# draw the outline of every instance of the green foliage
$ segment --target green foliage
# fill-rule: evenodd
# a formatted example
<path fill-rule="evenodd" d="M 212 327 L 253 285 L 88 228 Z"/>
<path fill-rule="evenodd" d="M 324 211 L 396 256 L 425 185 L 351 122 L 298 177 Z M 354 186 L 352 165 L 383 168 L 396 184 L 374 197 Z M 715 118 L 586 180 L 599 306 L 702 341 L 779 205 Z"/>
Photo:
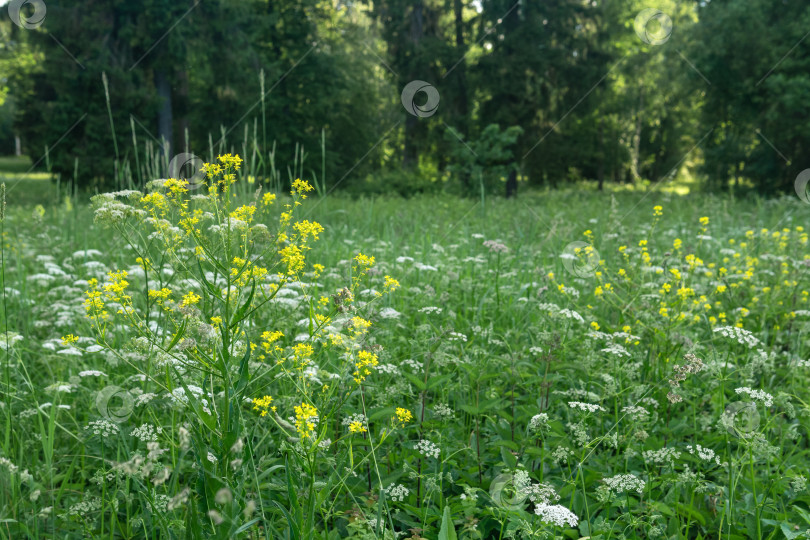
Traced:
<path fill-rule="evenodd" d="M 278 276 L 283 205 L 295 203 L 285 195 L 254 213 L 243 236 L 241 222 L 256 201 L 253 189 L 237 190 L 241 178 L 222 193 L 183 193 L 181 183 L 155 184 L 148 200 L 129 192 L 97 197 L 99 219 L 118 225 L 114 230 L 94 225 L 91 211 L 79 200 L 37 211 L 10 205 L 1 224 L 4 241 L 0 263 L 4 308 L 0 313 L 0 513 L 6 537 L 128 537 L 382 539 L 584 538 L 780 538 L 808 530 L 808 314 L 806 205 L 792 198 L 735 200 L 727 196 L 619 193 L 607 205 L 603 193 L 576 191 L 524 192 L 524 202 L 493 198 L 482 213 L 469 200 L 441 195 L 350 200 L 332 197 L 301 199 L 295 213 L 325 225 L 321 240 L 306 251 L 307 266 L 297 278 Z M 86 318 L 86 291 L 116 292 L 115 269 L 126 269 L 130 301 L 104 301 L 110 320 Z M 98 398 L 111 386 L 127 391 L 133 399 L 131 413 L 112 429 Z M 351 351 L 373 351 L 380 359 L 360 385 L 354 380 Z M 599 250 L 598 265 L 559 256 L 579 237 Z M 305 403 L 318 407 L 311 432 L 295 409 Z M 311 364 L 295 366 L 296 346 L 312 344 Z M 374 253 L 375 261 L 360 278 L 356 252 Z M 321 332 L 340 334 L 353 346 L 332 348 Z M 355 333 L 355 307 L 372 326 L 366 334 Z M 388 273 L 403 285 L 384 296 Z M 188 290 L 200 297 L 194 304 L 180 305 Z M 413 417 L 400 423 L 396 408 L 409 409 Z M 185 219 L 205 208 L 195 229 Z"/>
<path fill-rule="evenodd" d="M 49 149 L 51 170 L 62 178 L 93 189 L 102 186 L 134 187 L 166 175 L 169 158 L 186 151 L 211 160 L 217 154 L 240 151 L 253 177 L 278 183 L 273 159 L 324 147 L 322 162 L 303 171 L 323 191 L 346 188 L 369 191 L 367 178 L 408 170 L 452 181 L 442 183 L 452 191 L 469 192 L 477 182 L 459 162 L 457 140 L 475 140 L 492 124 L 523 128 L 512 147 L 514 165 L 528 185 L 557 185 L 585 180 L 643 185 L 701 172 L 708 188 L 789 191 L 798 172 L 807 167 L 799 161 L 810 144 L 800 122 L 807 88 L 805 29 L 810 19 L 810 8 L 797 0 L 776 4 L 767 0 L 688 3 L 665 0 L 656 5 L 672 22 L 672 34 L 659 45 L 645 44 L 634 31 L 634 18 L 649 5 L 641 0 L 514 2 L 507 0 L 394 0 L 336 3 L 313 0 L 175 3 L 164 0 L 70 0 L 49 4 L 44 26 L 26 31 L 7 21 L 0 23 L 10 39 L 0 48 L 0 145 L 10 153 L 16 133 L 36 163 Z M 414 79 L 434 85 L 441 98 L 436 114 L 420 119 L 406 112 L 400 102 L 400 91 Z M 426 187 L 414 174 L 411 188 L 416 194 Z M 399 180 L 391 183 L 401 195 L 408 189 Z M 458 137 L 445 136 L 451 125 Z"/>
<path fill-rule="evenodd" d="M 449 126 L 444 137 L 450 144 L 454 143 L 448 170 L 462 180 L 467 194 L 503 192 L 503 184 L 510 173 L 517 170 L 517 166 L 512 149 L 523 130 L 520 126 L 511 126 L 501 130 L 497 124 L 490 124 L 483 130 L 478 138 L 466 142 L 461 139 L 461 134 Z"/>
<path fill-rule="evenodd" d="M 810 18 L 810 4 L 797 1 L 777 3 L 760 0 L 747 1 L 732 0 L 724 2 L 708 2 L 698 8 L 697 15 L 700 21 L 690 34 L 690 56 L 711 84 L 704 85 L 705 105 L 701 109 L 701 119 L 705 126 L 715 128 L 706 142 L 704 171 L 712 187 L 725 189 L 751 182 L 759 192 L 792 191 L 795 177 L 809 165 L 801 159 L 810 152 L 810 136 L 802 123 L 795 119 L 807 117 L 809 105 L 804 98 L 810 90 L 810 58 L 806 33 Z"/>

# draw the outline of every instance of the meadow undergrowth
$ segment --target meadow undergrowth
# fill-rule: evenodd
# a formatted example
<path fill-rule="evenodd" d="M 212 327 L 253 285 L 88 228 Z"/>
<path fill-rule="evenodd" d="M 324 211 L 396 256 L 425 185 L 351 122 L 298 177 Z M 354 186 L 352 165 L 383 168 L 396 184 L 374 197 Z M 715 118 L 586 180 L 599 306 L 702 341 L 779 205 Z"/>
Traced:
<path fill-rule="evenodd" d="M 206 167 L 202 185 L 171 179 L 152 182 L 145 190 L 96 195 L 91 207 L 9 208 L 3 217 L 3 322 L 0 409 L 0 538 L 664 538 L 799 538 L 808 536 L 808 331 L 810 324 L 808 235 L 801 224 L 808 208 L 790 199 L 736 201 L 720 196 L 615 195 L 564 192 L 481 202 L 438 196 L 407 200 L 316 198 L 309 183 L 296 180 L 290 193 L 269 193 L 241 181 L 239 157 L 226 155 Z"/>

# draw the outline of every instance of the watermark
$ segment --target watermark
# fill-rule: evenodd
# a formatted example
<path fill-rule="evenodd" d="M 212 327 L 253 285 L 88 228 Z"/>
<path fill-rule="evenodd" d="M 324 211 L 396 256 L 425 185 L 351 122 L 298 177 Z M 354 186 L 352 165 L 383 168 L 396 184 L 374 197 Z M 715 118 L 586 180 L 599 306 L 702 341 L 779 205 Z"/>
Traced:
<path fill-rule="evenodd" d="M 424 81 L 418 80 L 414 80 L 407 84 L 404 88 L 401 94 L 401 100 L 404 107 L 409 114 L 422 118 L 433 116 L 437 110 L 439 104 L 440 98 L 438 90 L 430 84 Z M 426 103 L 419 105 L 415 102 L 415 96 L 420 93 L 424 93 L 427 97 Z"/>
<path fill-rule="evenodd" d="M 519 481 L 516 481 L 516 474 L 501 474 L 494 478 L 490 486 L 489 494 L 494 503 L 502 508 L 513 511 L 524 509 L 525 502 L 529 495 L 528 490 L 524 489 L 525 486 L 521 486 Z"/>
<path fill-rule="evenodd" d="M 47 10 L 46 6 L 43 0 L 11 0 L 8 4 L 8 11 L 11 21 L 19 27 L 27 29 L 36 29 L 44 23 Z M 21 12 L 25 6 L 29 6 L 34 9 L 31 16 L 27 17 Z"/>
<path fill-rule="evenodd" d="M 117 386 L 107 386 L 100 391 L 96 397 L 96 406 L 102 417 L 116 423 L 121 423 L 127 420 L 131 416 L 134 406 L 134 397 L 126 390 Z"/>
<path fill-rule="evenodd" d="M 810 193 L 808 193 L 808 184 L 810 181 L 810 169 L 806 169 L 799 173 L 796 179 L 794 184 L 795 190 L 799 198 L 804 202 L 810 204 Z"/>
<path fill-rule="evenodd" d="M 760 416 L 755 402 L 740 402 L 729 403 L 722 416 L 721 421 L 731 435 L 741 438 L 749 438 L 754 431 L 756 431 L 760 424 Z"/>
<path fill-rule="evenodd" d="M 168 178 L 181 179 L 186 181 L 186 188 L 190 190 L 194 190 L 204 185 L 205 172 L 202 169 L 204 162 L 202 159 L 191 153 L 181 153 L 174 156 L 170 162 L 168 168 Z"/>
<path fill-rule="evenodd" d="M 579 277 L 590 277 L 598 266 L 600 261 L 600 256 L 597 250 L 591 244 L 581 241 L 574 241 L 567 245 L 560 256 L 563 260 L 563 265 L 568 272 L 573 275 Z"/>
<path fill-rule="evenodd" d="M 634 21 L 634 29 L 638 37 L 645 43 L 655 46 L 665 44 L 669 39 L 673 29 L 672 21 L 670 17 L 658 9 L 652 8 L 647 8 L 638 13 Z"/>

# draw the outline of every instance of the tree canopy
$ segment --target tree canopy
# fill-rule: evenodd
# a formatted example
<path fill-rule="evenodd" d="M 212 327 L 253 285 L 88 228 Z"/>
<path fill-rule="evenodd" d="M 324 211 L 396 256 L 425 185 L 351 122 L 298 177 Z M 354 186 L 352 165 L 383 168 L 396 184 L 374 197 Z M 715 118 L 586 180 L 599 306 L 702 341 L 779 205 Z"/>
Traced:
<path fill-rule="evenodd" d="M 0 57 L 0 153 L 13 153 L 15 134 L 22 141 L 23 151 L 64 178 L 89 186 L 140 184 L 164 172 L 171 157 L 186 152 L 209 159 L 223 150 L 245 154 L 251 174 L 281 182 L 298 172 L 313 178 L 322 189 L 388 190 L 382 179 L 396 173 L 396 191 L 405 194 L 440 185 L 477 193 L 480 181 L 470 177 L 480 168 L 490 190 L 500 190 L 512 170 L 525 185 L 555 185 L 582 180 L 625 183 L 662 182 L 682 173 L 700 177 L 706 187 L 718 190 L 748 188 L 769 192 L 790 190 L 810 144 L 801 119 L 809 106 L 802 98 L 810 87 L 810 5 L 800 0 L 705 0 L 693 2 L 662 0 L 652 9 L 639 0 L 246 0 L 238 3 L 219 0 L 49 0 L 42 24 L 18 24 L 9 17 L 0 23 L 4 36 Z M 435 92 L 438 104 L 431 111 L 407 111 L 401 91 L 414 80 Z M 413 97 L 414 107 L 422 107 L 428 96 L 423 90 Z M 34 16 L 27 6 L 21 20 Z"/>

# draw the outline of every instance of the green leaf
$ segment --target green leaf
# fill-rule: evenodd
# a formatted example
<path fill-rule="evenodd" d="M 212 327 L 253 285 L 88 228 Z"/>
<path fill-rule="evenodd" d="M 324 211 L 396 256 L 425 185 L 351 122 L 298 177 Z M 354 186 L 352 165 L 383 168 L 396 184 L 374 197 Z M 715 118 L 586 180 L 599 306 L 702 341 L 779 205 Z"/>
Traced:
<path fill-rule="evenodd" d="M 457 535 L 455 530 L 450 512 L 449 506 L 445 506 L 443 513 L 441 528 L 439 533 L 438 540 L 457 540 Z"/>
<path fill-rule="evenodd" d="M 480 414 L 481 410 L 478 408 L 474 406 L 470 405 L 461 405 L 461 409 L 468 413 L 472 415 L 476 415 Z"/>
<path fill-rule="evenodd" d="M 678 502 L 676 502 L 675 505 L 679 513 L 687 515 L 691 519 L 705 526 L 705 517 L 701 513 L 696 511 L 692 508 L 688 506 Z"/>
<path fill-rule="evenodd" d="M 424 382 L 413 374 L 406 372 L 401 373 L 404 375 L 406 379 L 414 385 L 421 391 L 425 390 L 426 386 Z"/>
<path fill-rule="evenodd" d="M 181 340 L 185 333 L 187 327 L 187 323 L 188 319 L 184 319 L 179 330 L 175 335 L 172 340 L 167 347 L 166 352 L 170 352 L 175 345 Z"/>
<path fill-rule="evenodd" d="M 205 276 L 203 269 L 199 260 L 197 260 L 199 271 L 199 273 L 201 280 L 210 294 L 216 298 L 220 299 L 220 293 L 215 286 L 210 283 Z"/>
<path fill-rule="evenodd" d="M 236 385 L 234 393 L 236 407 L 241 400 L 241 397 L 247 385 L 249 378 L 248 362 L 250 357 L 251 350 L 250 346 L 247 346 L 245 354 L 240 362 L 239 371 L 239 379 Z"/>
<path fill-rule="evenodd" d="M 250 293 L 248 297 L 241 307 L 238 309 L 232 318 L 230 325 L 230 329 L 234 329 L 240 321 L 241 322 L 250 306 L 255 293 L 256 283 L 255 278 L 252 282 L 252 285 Z"/>
<path fill-rule="evenodd" d="M 501 456 L 504 462 L 508 468 L 513 469 L 517 467 L 517 460 L 515 456 L 507 449 L 505 445 L 501 445 L 500 452 L 501 450 Z M 498 441 L 500 443 L 504 443 L 508 441 Z"/>
<path fill-rule="evenodd" d="M 453 376 L 449 374 L 441 376 L 430 378 L 428 385 L 428 389 L 432 389 L 440 385 L 444 384 L 448 381 L 452 379 Z"/>
<path fill-rule="evenodd" d="M 804 535 L 805 531 L 801 531 L 803 530 L 797 531 L 793 530 L 789 523 L 784 522 L 780 524 L 780 527 L 787 540 L 793 540 L 798 537 Z"/>
<path fill-rule="evenodd" d="M 281 511 L 284 515 L 287 521 L 290 533 L 290 540 L 300 540 L 300 530 L 290 514 L 278 501 L 272 501 Z"/>

